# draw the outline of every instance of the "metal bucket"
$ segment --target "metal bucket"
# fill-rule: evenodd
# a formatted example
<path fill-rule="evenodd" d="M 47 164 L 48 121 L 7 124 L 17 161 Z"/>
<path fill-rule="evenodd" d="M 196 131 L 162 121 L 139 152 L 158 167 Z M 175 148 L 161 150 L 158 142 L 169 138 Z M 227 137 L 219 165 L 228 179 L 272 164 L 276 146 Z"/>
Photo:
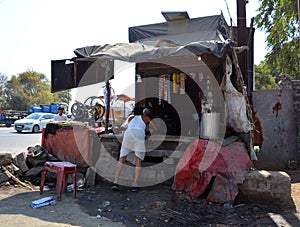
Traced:
<path fill-rule="evenodd" d="M 220 131 L 220 113 L 202 113 L 200 128 L 200 138 L 207 139 L 219 139 Z"/>

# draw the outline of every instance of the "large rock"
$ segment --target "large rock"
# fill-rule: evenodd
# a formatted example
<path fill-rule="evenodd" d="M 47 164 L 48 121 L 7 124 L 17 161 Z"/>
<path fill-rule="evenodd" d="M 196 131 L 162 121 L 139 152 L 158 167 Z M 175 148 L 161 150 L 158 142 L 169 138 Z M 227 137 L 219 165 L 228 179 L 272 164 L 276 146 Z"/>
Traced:
<path fill-rule="evenodd" d="M 279 203 L 290 204 L 292 203 L 291 192 L 291 181 L 290 177 L 287 173 L 280 171 L 253 170 L 246 173 L 244 182 L 239 188 L 239 198 L 246 200 L 270 201 L 273 203 Z"/>
<path fill-rule="evenodd" d="M 23 152 L 19 153 L 14 159 L 15 166 L 16 164 L 20 169 L 23 172 L 27 172 L 29 169 L 26 163 L 26 154 Z"/>
<path fill-rule="evenodd" d="M 0 173 L 0 184 L 9 180 L 10 178 L 5 172 L 1 172 L 3 173 Z"/>
<path fill-rule="evenodd" d="M 35 167 L 34 167 L 28 170 L 25 174 L 25 176 L 30 177 L 35 177 L 39 174 L 40 174 L 43 169 L 43 166 L 37 166 Z"/>
<path fill-rule="evenodd" d="M 9 165 L 12 163 L 13 159 L 12 154 L 10 153 L 3 153 L 5 154 L 0 154 L 0 166 L 4 166 Z"/>

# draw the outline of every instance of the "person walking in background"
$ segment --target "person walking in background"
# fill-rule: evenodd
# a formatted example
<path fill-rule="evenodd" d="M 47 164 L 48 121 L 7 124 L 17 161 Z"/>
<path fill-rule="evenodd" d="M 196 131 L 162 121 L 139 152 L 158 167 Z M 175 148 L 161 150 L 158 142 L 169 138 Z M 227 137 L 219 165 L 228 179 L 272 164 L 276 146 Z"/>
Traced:
<path fill-rule="evenodd" d="M 140 175 L 141 167 L 141 163 L 144 159 L 146 150 L 145 143 L 145 131 L 148 124 L 152 130 L 156 131 L 157 127 L 156 126 L 147 115 L 150 113 L 150 110 L 146 108 L 143 109 L 142 114 L 140 110 L 139 112 L 140 107 L 135 107 L 134 112 L 134 116 L 128 120 L 128 128 L 126 129 L 121 147 L 119 160 L 117 166 L 114 180 L 113 185 L 111 188 L 113 190 L 118 190 L 118 182 L 122 167 L 125 162 L 127 157 L 129 153 L 134 152 L 135 156 L 135 173 L 132 191 L 136 191 L 138 186 L 138 180 Z"/>
<path fill-rule="evenodd" d="M 66 121 L 68 120 L 66 115 L 64 113 L 64 107 L 62 106 L 61 105 L 58 109 L 58 114 L 54 117 L 54 121 Z"/>

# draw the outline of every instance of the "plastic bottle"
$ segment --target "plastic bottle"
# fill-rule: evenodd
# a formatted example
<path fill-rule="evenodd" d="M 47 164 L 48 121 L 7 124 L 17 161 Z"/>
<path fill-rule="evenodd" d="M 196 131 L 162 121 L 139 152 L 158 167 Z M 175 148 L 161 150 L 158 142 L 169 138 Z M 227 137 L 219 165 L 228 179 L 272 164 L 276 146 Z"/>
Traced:
<path fill-rule="evenodd" d="M 79 179 L 81 180 L 77 181 L 77 188 L 80 188 L 84 186 L 84 184 L 85 184 L 83 179 Z M 74 188 L 74 186 L 75 185 L 71 184 L 67 186 L 67 192 L 72 192 Z"/>
<path fill-rule="evenodd" d="M 233 206 L 231 202 L 226 202 L 228 203 L 224 203 L 223 207 L 226 208 L 233 208 Z"/>

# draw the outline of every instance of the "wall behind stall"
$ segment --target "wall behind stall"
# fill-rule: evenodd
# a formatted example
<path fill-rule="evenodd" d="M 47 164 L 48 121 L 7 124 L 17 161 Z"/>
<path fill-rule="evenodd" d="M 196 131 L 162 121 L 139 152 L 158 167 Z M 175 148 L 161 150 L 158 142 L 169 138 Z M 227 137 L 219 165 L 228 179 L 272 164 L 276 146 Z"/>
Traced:
<path fill-rule="evenodd" d="M 283 170 L 287 168 L 290 161 L 298 161 L 296 137 L 296 129 L 293 94 L 293 89 L 282 87 L 277 90 L 269 90 L 253 91 L 253 98 L 254 120 L 256 123 L 256 143 L 261 143 L 261 148 L 259 153 L 258 151 L 258 161 L 254 162 L 257 169 L 277 170 Z"/>
<path fill-rule="evenodd" d="M 293 91 L 294 95 L 294 105 L 295 117 L 297 132 L 297 144 L 298 158 L 300 161 L 300 80 L 292 80 Z"/>

